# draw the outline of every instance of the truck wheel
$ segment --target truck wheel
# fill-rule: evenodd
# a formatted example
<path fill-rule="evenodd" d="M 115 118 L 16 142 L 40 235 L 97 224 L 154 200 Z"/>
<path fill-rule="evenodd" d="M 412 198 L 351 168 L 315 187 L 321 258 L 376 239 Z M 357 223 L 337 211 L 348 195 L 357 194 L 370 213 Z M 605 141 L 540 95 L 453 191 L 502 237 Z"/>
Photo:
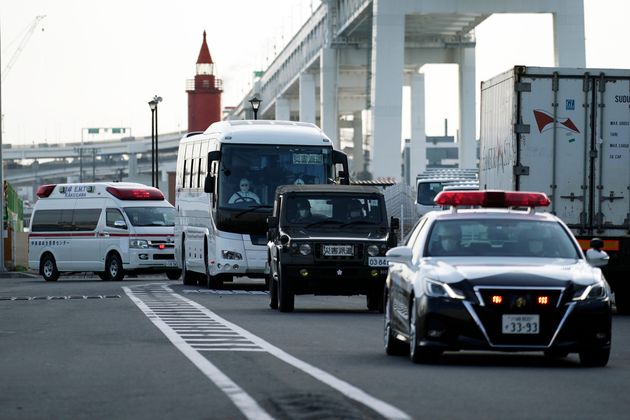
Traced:
<path fill-rule="evenodd" d="M 585 349 L 579 352 L 579 358 L 582 365 L 588 367 L 601 367 L 606 366 L 609 360 L 610 352 L 610 347 L 601 347 L 597 348 L 593 348 Z"/>
<path fill-rule="evenodd" d="M 119 255 L 116 253 L 111 253 L 107 258 L 106 262 L 105 271 L 107 279 L 111 281 L 119 281 L 123 280 L 124 274 L 122 262 Z"/>
<path fill-rule="evenodd" d="M 294 294 L 290 283 L 290 279 L 283 275 L 282 268 L 279 264 L 278 281 L 277 279 L 278 289 L 278 309 L 282 312 L 293 312 L 294 308 Z"/>
<path fill-rule="evenodd" d="M 59 276 L 59 272 L 56 266 L 55 258 L 50 254 L 46 254 L 42 259 L 40 263 L 41 269 L 42 274 L 45 281 L 49 282 L 53 282 L 58 280 Z"/>

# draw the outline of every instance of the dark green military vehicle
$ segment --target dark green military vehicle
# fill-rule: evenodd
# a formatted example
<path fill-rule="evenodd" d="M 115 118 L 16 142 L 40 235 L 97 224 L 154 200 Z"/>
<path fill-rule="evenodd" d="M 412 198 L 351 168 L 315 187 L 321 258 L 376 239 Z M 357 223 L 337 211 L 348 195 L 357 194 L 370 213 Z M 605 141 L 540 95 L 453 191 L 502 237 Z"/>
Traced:
<path fill-rule="evenodd" d="M 271 273 L 269 284 L 271 300 L 270 306 L 284 312 L 293 312 L 295 295 L 306 294 L 329 295 L 367 295 L 367 309 L 382 311 L 384 282 L 388 272 L 388 264 L 384 253 L 397 244 L 395 232 L 399 227 L 399 219 L 388 218 L 383 194 L 377 187 L 333 185 L 288 185 L 278 187 L 272 215 L 268 220 L 268 244 Z"/>

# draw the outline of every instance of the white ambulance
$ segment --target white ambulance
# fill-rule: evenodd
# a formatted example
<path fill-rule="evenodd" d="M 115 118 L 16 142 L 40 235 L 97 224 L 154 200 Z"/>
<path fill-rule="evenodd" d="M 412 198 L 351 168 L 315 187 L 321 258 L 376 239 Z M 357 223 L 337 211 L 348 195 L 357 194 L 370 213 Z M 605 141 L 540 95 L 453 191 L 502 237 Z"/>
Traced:
<path fill-rule="evenodd" d="M 40 186 L 37 191 L 38 200 L 35 205 L 31 219 L 28 256 L 30 269 L 39 271 L 45 281 L 57 281 L 61 272 L 95 272 L 101 279 L 121 281 L 126 273 L 164 273 L 172 280 L 179 278 L 180 272 L 175 261 L 174 230 L 175 210 L 158 189 L 135 183 L 74 183 L 70 184 L 50 184 Z"/>

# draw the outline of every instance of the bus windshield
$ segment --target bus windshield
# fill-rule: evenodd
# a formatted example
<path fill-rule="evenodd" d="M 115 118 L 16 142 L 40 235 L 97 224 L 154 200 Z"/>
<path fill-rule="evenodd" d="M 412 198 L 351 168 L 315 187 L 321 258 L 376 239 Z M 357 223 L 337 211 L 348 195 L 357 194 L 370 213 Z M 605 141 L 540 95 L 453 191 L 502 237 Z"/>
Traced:
<path fill-rule="evenodd" d="M 316 184 L 329 183 L 333 175 L 332 150 L 331 146 L 299 146 L 238 144 L 234 145 L 225 144 L 222 148 L 218 179 L 218 198 L 220 207 L 237 208 L 273 205 L 276 189 L 279 185 L 296 184 Z"/>

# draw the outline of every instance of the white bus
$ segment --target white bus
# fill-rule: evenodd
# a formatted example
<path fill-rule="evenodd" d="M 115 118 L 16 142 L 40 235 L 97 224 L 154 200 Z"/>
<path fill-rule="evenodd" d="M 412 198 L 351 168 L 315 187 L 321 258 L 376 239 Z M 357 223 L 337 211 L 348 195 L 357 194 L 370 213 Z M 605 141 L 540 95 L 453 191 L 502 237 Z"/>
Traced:
<path fill-rule="evenodd" d="M 176 177 L 176 211 L 175 236 L 178 265 L 182 270 L 183 284 L 216 288 L 238 276 L 268 279 L 267 218 L 271 213 L 277 186 L 291 184 L 348 183 L 348 170 L 347 155 L 333 148 L 332 142 L 316 125 L 301 122 L 256 120 L 234 120 L 214 123 L 204 133 L 190 133 L 181 140 L 178 155 Z"/>

